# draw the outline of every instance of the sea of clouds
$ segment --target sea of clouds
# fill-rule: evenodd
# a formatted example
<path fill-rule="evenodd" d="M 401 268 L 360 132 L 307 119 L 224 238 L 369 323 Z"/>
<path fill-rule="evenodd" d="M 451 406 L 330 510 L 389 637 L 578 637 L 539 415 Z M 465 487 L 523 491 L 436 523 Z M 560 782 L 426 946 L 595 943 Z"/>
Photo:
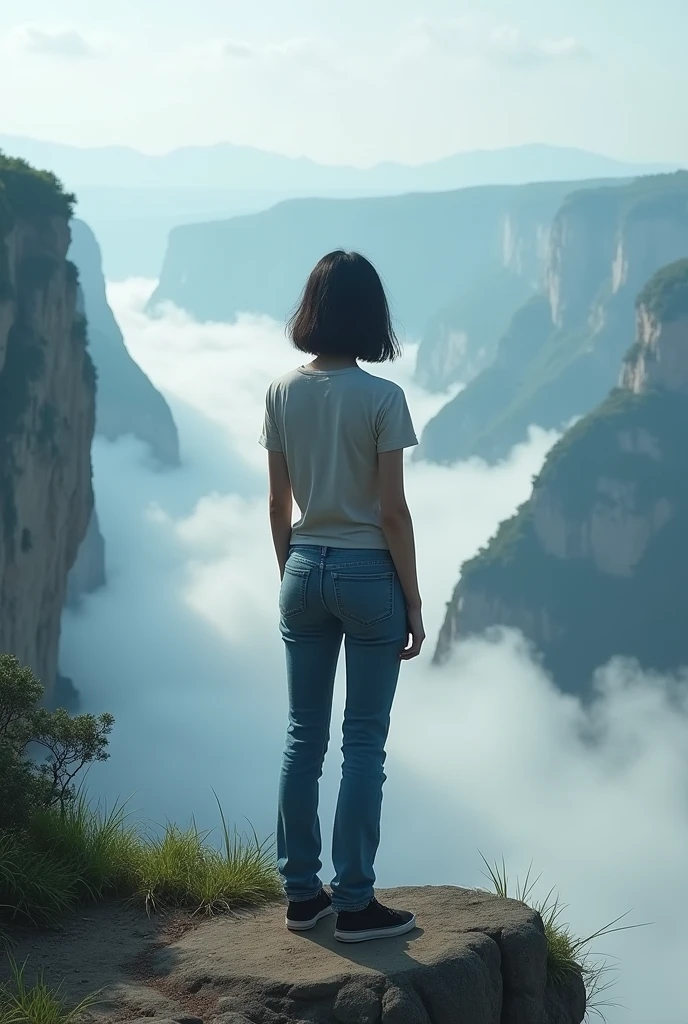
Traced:
<path fill-rule="evenodd" d="M 555 435 L 532 429 L 529 440 L 495 468 L 474 460 L 451 468 L 408 463 L 407 490 L 416 526 L 428 641 L 422 658 L 403 667 L 388 749 L 382 844 L 377 864 L 379 886 L 423 884 L 486 885 L 479 849 L 490 861 L 504 857 L 512 877 L 542 872 L 539 895 L 555 886 L 567 908 L 564 915 L 578 933 L 587 934 L 629 910 L 628 923 L 653 922 L 647 927 L 610 936 L 597 945 L 620 973 L 609 998 L 625 1006 L 604 1011 L 612 1024 L 687 1024 L 684 980 L 688 943 L 684 922 L 688 896 L 688 683 L 645 675 L 631 664 L 613 663 L 599 672 L 597 697 L 589 709 L 558 691 L 520 637 L 511 633 L 463 644 L 442 670 L 430 665 L 434 643 L 462 561 L 474 553 L 525 497 Z M 266 837 L 274 830 L 276 784 L 286 719 L 286 699 L 276 607 L 278 577 L 267 524 L 265 454 L 258 444 L 266 385 L 298 361 L 284 338 L 283 326 L 265 318 L 245 315 L 235 324 L 199 324 L 171 306 L 153 320 L 143 310 L 153 282 L 130 281 L 109 287 L 109 296 L 132 355 L 170 402 L 181 436 L 183 467 L 160 471 L 143 445 L 131 438 L 94 444 L 95 489 L 107 551 L 108 586 L 64 616 L 60 667 L 80 688 L 85 710 L 115 714 L 110 760 L 89 772 L 88 789 L 109 804 L 129 797 L 129 808 L 154 822 L 218 824 L 214 788 L 229 819 Z M 415 349 L 410 345 L 402 361 L 383 371 L 405 386 L 418 431 L 446 398 L 426 394 L 411 381 Z M 340 759 L 336 720 L 321 790 L 324 836 L 334 807 Z M 341 714 L 344 680 L 340 677 L 335 717 Z"/>

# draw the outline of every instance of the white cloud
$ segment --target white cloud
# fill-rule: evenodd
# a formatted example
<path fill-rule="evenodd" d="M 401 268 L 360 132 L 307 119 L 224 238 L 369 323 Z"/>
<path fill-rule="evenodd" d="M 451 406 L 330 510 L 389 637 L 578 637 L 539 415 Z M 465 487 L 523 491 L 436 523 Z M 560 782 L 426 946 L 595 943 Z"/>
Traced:
<path fill-rule="evenodd" d="M 225 58 L 243 60 L 265 60 L 287 58 L 297 58 L 311 51 L 312 44 L 310 39 L 303 38 L 289 38 L 282 41 L 253 44 L 244 41 L 231 39 L 219 43 L 219 51 Z"/>
<path fill-rule="evenodd" d="M 590 51 L 579 41 L 572 37 L 567 37 L 551 39 L 530 37 L 518 29 L 508 25 L 501 25 L 491 31 L 487 39 L 487 52 L 493 58 L 504 63 L 530 67 L 549 62 L 580 60 L 590 56 Z"/>
<path fill-rule="evenodd" d="M 412 463 L 408 468 L 409 501 L 414 512 L 430 642 L 424 657 L 404 668 L 391 731 L 379 876 L 380 885 L 445 883 L 484 885 L 478 848 L 491 858 L 504 856 L 512 874 L 543 870 L 543 892 L 557 885 L 574 929 L 586 934 L 627 910 L 633 922 L 654 921 L 653 927 L 606 938 L 602 952 L 620 959 L 619 987 L 609 995 L 631 1009 L 606 1011 L 609 1024 L 676 1024 L 684 1019 L 688 830 L 684 788 L 688 772 L 688 692 L 686 680 L 671 681 L 640 674 L 632 665 L 616 664 L 600 673 L 597 699 L 589 709 L 557 691 L 519 637 L 511 633 L 463 644 L 442 670 L 429 667 L 433 643 L 461 560 L 470 555 L 524 497 L 553 437 L 537 432 L 503 464 L 490 469 L 477 460 L 451 469 Z M 210 786 L 217 788 L 229 817 L 240 823 L 246 815 L 262 835 L 272 832 L 276 782 L 286 714 L 281 644 L 275 614 L 277 582 L 265 511 L 265 456 L 256 442 L 266 382 L 296 361 L 280 326 L 262 317 L 243 317 L 236 325 L 198 324 L 171 308 L 151 322 L 141 310 L 151 286 L 141 282 L 112 287 L 109 292 L 133 355 L 170 400 L 180 428 L 185 464 L 180 471 L 153 474 L 139 444 L 95 444 L 95 480 L 100 516 L 108 546 L 109 586 L 64 617 L 62 665 L 82 690 L 88 710 L 113 710 L 112 759 L 90 773 L 91 789 L 109 798 L 137 794 L 131 806 L 158 821 L 195 815 L 201 827 L 216 823 Z M 412 349 L 391 372 L 405 386 L 419 427 L 438 402 L 411 385 Z M 323 822 L 331 817 L 339 767 L 338 750 L 332 749 L 323 782 Z"/>
<path fill-rule="evenodd" d="M 590 52 L 584 44 L 573 37 L 550 38 L 533 36 L 510 24 L 496 24 L 485 16 L 471 15 L 445 19 L 417 18 L 408 24 L 398 49 L 400 55 L 417 59 L 438 56 L 454 61 L 460 61 L 470 66 L 490 64 L 527 68 L 549 63 L 566 62 L 590 56 Z"/>
<path fill-rule="evenodd" d="M 96 56 L 99 49 L 98 43 L 74 28 L 53 28 L 27 24 L 15 28 L 10 35 L 10 40 L 15 49 L 23 53 L 63 58 L 72 60 Z"/>

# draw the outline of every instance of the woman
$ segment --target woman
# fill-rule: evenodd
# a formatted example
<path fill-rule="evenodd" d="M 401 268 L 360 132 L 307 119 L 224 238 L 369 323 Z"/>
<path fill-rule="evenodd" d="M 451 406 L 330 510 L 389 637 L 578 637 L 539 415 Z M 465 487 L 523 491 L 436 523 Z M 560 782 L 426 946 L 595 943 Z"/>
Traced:
<path fill-rule="evenodd" d="M 288 331 L 296 348 L 316 358 L 274 381 L 268 389 L 262 443 L 268 451 L 270 488 L 269 516 L 281 579 L 279 605 L 286 652 L 289 698 L 289 725 L 280 783 L 277 841 L 278 863 L 288 901 L 286 925 L 292 931 L 308 930 L 333 911 L 337 914 L 335 938 L 348 943 L 404 934 L 416 927 L 413 913 L 385 908 L 374 899 L 374 860 L 378 848 L 386 740 L 400 664 L 419 655 L 424 638 L 412 522 L 403 491 L 403 449 L 418 444 L 403 392 L 395 383 L 363 371 L 357 361 L 376 363 L 394 359 L 400 353 L 382 284 L 373 266 L 360 254 L 335 251 L 324 257 L 312 271 Z M 319 876 L 321 840 L 318 812 L 319 779 L 328 742 L 335 672 L 343 638 L 346 658 L 347 691 L 343 730 L 343 769 L 334 825 L 332 897 L 324 890 Z M 292 526 L 292 496 L 302 514 Z"/>

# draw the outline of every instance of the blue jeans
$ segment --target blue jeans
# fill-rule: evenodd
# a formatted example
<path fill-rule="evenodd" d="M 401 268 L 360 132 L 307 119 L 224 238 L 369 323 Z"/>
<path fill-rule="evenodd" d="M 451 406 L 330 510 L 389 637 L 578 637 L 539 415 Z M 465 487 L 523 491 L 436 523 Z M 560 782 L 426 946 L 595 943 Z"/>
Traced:
<path fill-rule="evenodd" d="M 407 615 L 405 599 L 389 551 L 304 546 L 291 547 L 279 599 L 282 635 L 285 642 L 289 700 L 289 723 L 280 781 L 277 844 L 278 865 L 288 899 L 298 901 L 311 899 L 321 891 L 321 836 L 318 812 L 319 781 L 328 744 L 336 666 L 344 637 L 346 662 L 346 702 L 343 727 L 343 769 L 335 817 L 332 849 L 335 877 L 332 883 L 334 909 L 353 911 L 365 908 L 374 894 L 374 861 L 379 843 L 386 740 L 400 666 L 400 654 L 407 640 Z"/>

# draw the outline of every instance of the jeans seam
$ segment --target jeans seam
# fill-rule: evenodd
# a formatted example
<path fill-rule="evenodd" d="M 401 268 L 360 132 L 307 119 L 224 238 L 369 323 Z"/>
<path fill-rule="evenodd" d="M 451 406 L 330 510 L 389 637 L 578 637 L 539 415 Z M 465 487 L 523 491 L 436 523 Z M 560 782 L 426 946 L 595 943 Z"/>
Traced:
<path fill-rule="evenodd" d="M 369 905 L 372 899 L 372 897 L 360 905 L 350 906 L 346 905 L 342 906 L 333 900 L 332 906 L 336 913 L 346 912 L 349 913 L 356 913 L 366 909 Z"/>

